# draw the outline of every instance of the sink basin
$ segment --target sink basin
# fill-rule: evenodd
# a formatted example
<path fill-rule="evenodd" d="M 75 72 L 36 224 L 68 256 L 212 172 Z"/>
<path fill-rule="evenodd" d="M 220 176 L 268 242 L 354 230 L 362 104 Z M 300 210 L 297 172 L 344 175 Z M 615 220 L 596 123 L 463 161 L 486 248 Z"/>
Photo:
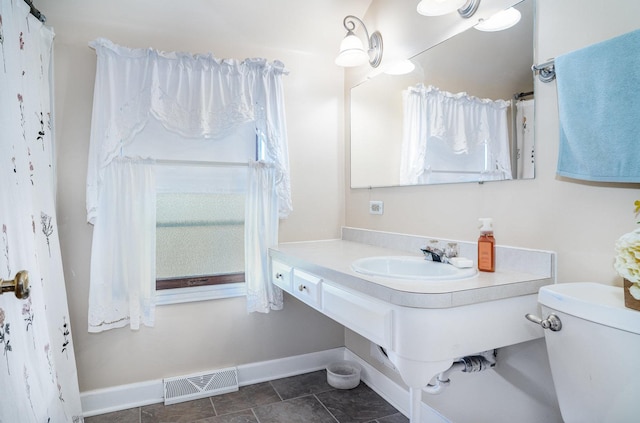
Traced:
<path fill-rule="evenodd" d="M 458 268 L 450 264 L 435 262 L 422 257 L 410 256 L 377 256 L 375 257 L 368 257 L 354 261 L 351 266 L 354 271 L 367 275 L 387 277 L 388 278 L 422 280 L 447 280 L 464 279 L 474 277 L 477 273 L 476 268 Z"/>

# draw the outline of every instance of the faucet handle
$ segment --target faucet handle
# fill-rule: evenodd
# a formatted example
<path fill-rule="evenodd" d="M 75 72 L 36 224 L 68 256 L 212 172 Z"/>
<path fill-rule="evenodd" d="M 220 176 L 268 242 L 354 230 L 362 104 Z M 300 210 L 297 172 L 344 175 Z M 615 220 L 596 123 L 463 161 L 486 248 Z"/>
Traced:
<path fill-rule="evenodd" d="M 455 242 L 449 242 L 446 248 L 445 249 L 444 256 L 448 258 L 457 257 L 459 253 L 458 244 Z"/>
<path fill-rule="evenodd" d="M 431 239 L 427 245 L 424 249 L 428 251 L 434 252 L 435 251 L 441 251 L 440 245 L 440 241 L 436 239 Z"/>

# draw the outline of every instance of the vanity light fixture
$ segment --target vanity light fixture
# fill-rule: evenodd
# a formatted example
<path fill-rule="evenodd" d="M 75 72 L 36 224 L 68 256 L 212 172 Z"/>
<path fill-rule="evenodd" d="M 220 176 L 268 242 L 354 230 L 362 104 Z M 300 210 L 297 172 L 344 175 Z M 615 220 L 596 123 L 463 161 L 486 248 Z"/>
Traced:
<path fill-rule="evenodd" d="M 343 24 L 348 33 L 340 44 L 340 51 L 334 62 L 339 66 L 346 67 L 360 66 L 368 62 L 371 66 L 375 68 L 381 63 L 383 51 L 383 45 L 381 33 L 378 31 L 373 32 L 370 37 L 366 27 L 362 20 L 352 15 L 344 17 Z M 368 49 L 365 49 L 361 40 L 355 34 L 356 23 L 360 24 L 364 30 L 367 39 Z"/>
<path fill-rule="evenodd" d="M 461 17 L 466 18 L 472 17 L 477 10 L 481 0 L 421 0 L 417 7 L 418 13 L 425 16 L 441 16 L 453 12 L 457 10 Z"/>
<path fill-rule="evenodd" d="M 500 31 L 507 29 L 517 24 L 521 18 L 521 13 L 516 9 L 512 7 L 501 11 L 493 15 L 489 19 L 483 20 L 473 27 L 481 31 L 490 32 Z"/>

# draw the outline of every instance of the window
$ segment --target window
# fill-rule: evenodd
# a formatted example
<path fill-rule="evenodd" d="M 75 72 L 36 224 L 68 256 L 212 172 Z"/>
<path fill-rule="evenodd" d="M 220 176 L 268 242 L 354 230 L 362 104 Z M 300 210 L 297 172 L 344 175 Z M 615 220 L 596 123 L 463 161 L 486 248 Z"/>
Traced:
<path fill-rule="evenodd" d="M 246 169 L 240 168 L 214 167 L 186 165 L 182 166 L 158 166 L 158 176 L 156 202 L 156 298 L 158 304 L 194 301 L 244 295 L 244 230 Z"/>
<path fill-rule="evenodd" d="M 425 161 L 425 169 L 431 170 L 431 173 L 427 170 L 428 183 L 474 182 L 478 180 L 483 173 L 491 170 L 489 162 L 488 150 L 488 146 L 486 142 L 478 144 L 472 144 L 463 152 L 455 152 L 447 139 L 433 136 L 429 138 L 426 148 Z"/>

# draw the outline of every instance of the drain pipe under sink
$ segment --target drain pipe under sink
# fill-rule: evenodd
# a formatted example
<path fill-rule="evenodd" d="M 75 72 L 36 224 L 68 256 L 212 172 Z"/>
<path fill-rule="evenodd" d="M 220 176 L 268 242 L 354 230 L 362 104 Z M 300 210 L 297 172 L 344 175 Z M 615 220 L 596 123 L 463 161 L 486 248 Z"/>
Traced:
<path fill-rule="evenodd" d="M 450 368 L 439 374 L 435 377 L 435 384 L 428 384 L 423 390 L 428 393 L 433 395 L 440 394 L 450 383 L 449 374 L 458 371 L 471 373 L 472 372 L 480 372 L 486 370 L 495 366 L 496 362 L 496 350 L 491 351 L 486 351 L 477 355 L 464 357 L 454 362 Z"/>

